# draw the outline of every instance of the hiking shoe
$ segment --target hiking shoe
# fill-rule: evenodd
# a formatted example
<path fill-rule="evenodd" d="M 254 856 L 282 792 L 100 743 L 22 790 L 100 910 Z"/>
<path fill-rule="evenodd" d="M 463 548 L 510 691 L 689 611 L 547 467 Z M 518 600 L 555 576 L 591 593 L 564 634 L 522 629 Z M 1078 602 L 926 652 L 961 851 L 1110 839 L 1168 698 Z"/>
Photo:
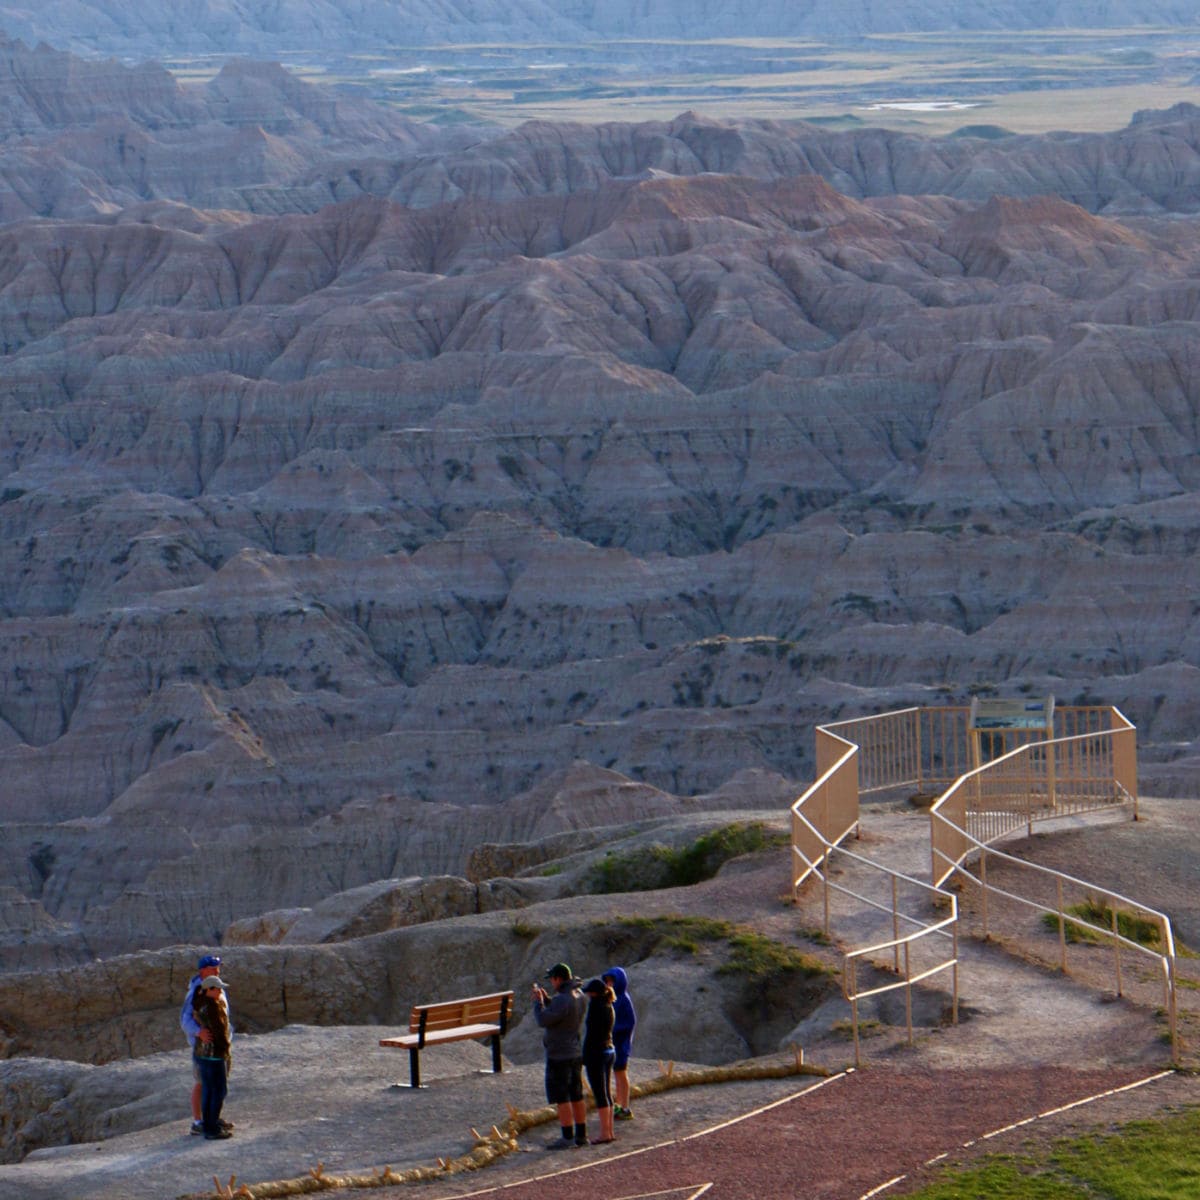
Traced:
<path fill-rule="evenodd" d="M 546 1149 L 550 1151 L 557 1151 L 575 1148 L 576 1144 L 572 1139 L 560 1137 L 546 1144 Z"/>
<path fill-rule="evenodd" d="M 574 1145 L 577 1147 L 585 1146 L 589 1144 L 589 1138 L 585 1135 L 574 1138 Z"/>
<path fill-rule="evenodd" d="M 204 1134 L 205 1140 L 225 1140 L 233 1137 L 233 1133 L 226 1129 L 221 1129 L 215 1133 L 208 1133 Z"/>
<path fill-rule="evenodd" d="M 614 1111 L 614 1119 L 619 1120 L 629 1120 L 633 1118 L 633 1114 L 630 1109 L 619 1106 L 615 1106 Z"/>
<path fill-rule="evenodd" d="M 220 1119 L 218 1123 L 221 1129 L 227 1131 L 233 1131 L 236 1125 L 231 1121 Z"/>
<path fill-rule="evenodd" d="M 190 1133 L 193 1136 L 199 1136 L 204 1133 L 202 1121 L 195 1121 L 191 1124 Z"/>

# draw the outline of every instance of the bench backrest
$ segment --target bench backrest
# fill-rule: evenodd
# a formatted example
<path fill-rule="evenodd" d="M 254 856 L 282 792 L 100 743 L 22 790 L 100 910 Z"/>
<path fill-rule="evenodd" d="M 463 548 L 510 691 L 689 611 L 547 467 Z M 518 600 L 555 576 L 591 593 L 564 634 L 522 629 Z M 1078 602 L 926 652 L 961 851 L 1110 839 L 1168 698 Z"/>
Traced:
<path fill-rule="evenodd" d="M 414 1006 L 411 1011 L 409 1029 L 413 1033 L 427 1033 L 476 1024 L 499 1024 L 501 1034 L 506 1031 L 508 1022 L 511 1016 L 514 992 L 509 991 L 423 1005 Z"/>

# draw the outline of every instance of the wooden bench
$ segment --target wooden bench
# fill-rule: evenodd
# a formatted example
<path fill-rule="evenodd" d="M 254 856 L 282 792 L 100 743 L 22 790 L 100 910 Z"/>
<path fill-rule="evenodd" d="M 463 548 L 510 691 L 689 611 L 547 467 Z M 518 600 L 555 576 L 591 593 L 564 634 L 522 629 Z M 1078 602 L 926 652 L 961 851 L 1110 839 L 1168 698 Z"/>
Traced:
<path fill-rule="evenodd" d="M 492 1044 L 492 1073 L 501 1073 L 501 1039 L 506 1032 L 512 1012 L 514 992 L 508 991 L 460 999 L 414 1006 L 411 1010 L 408 1033 L 379 1040 L 382 1047 L 408 1048 L 410 1055 L 410 1088 L 420 1088 L 419 1053 L 428 1046 L 463 1040 L 488 1038 Z"/>

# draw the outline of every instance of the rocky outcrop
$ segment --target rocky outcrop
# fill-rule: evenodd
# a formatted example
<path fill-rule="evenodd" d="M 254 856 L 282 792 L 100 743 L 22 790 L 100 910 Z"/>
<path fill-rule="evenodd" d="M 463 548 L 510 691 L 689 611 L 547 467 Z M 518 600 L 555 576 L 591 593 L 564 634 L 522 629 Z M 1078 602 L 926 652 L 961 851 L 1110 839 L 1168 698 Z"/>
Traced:
<path fill-rule="evenodd" d="M 398 880 L 379 880 L 327 897 L 312 908 L 275 911 L 232 923 L 222 934 L 222 945 L 296 944 L 307 945 L 349 940 L 411 925 L 479 912 L 522 907 L 533 902 L 563 894 L 565 882 L 492 880 L 481 886 L 457 876 L 427 876 Z"/>
<path fill-rule="evenodd" d="M 672 960 L 671 921 L 684 898 L 665 893 L 649 902 L 653 911 L 667 911 L 665 927 L 650 919 L 624 923 L 612 916 L 632 906 L 580 892 L 581 867 L 593 867 L 605 855 L 597 848 L 582 862 L 565 862 L 562 873 L 528 880 L 493 880 L 479 886 L 480 904 L 473 905 L 476 887 L 462 879 L 414 881 L 353 891 L 301 914 L 236 928 L 222 956 L 237 1028 L 250 1035 L 292 1024 L 402 1024 L 412 1005 L 449 990 L 464 996 L 491 991 L 507 982 L 541 977 L 548 964 L 559 959 L 600 964 L 613 958 L 640 963 L 656 954 Z M 175 946 L 63 968 L 0 975 L 0 1022 L 6 1056 L 49 1056 L 98 1063 L 170 1049 L 180 1043 L 179 1011 L 199 950 Z M 692 839 L 706 827 L 684 824 L 612 839 L 620 854 L 632 847 Z M 734 1037 L 761 1050 L 774 1048 L 770 1033 L 742 1030 L 719 1045 L 692 1046 L 692 1058 L 702 1053 L 715 1061 L 741 1056 L 731 1047 Z M 779 875 L 779 850 L 746 860 L 765 886 Z M 719 932 L 704 935 L 714 945 L 703 957 L 708 970 L 722 963 L 728 952 Z M 652 1045 L 672 1046 L 663 1053 L 681 1054 L 668 1020 Z M 277 944 L 258 937 L 251 946 L 240 939 L 288 924 Z M 744 980 L 731 978 L 721 994 L 732 1005 Z M 527 1054 L 538 1056 L 539 1037 L 528 1034 Z M 519 1057 L 520 1039 L 508 1051 Z M 722 918 L 737 921 L 731 910 Z"/>
<path fill-rule="evenodd" d="M 0 155 L 0 221 L 30 216 L 81 216 L 110 220 L 134 205 L 198 199 L 200 195 L 299 179 L 349 156 L 420 154 L 425 149 L 463 146 L 478 136 L 474 130 L 443 131 L 401 117 L 365 99 L 346 101 L 327 89 L 305 84 L 277 64 L 233 59 L 206 85 L 180 85 L 168 71 L 153 62 L 132 66 L 77 57 L 39 41 L 34 50 L 0 33 L 0 134 L 6 143 Z M 12 31 L 0 12 L 0 25 Z"/>

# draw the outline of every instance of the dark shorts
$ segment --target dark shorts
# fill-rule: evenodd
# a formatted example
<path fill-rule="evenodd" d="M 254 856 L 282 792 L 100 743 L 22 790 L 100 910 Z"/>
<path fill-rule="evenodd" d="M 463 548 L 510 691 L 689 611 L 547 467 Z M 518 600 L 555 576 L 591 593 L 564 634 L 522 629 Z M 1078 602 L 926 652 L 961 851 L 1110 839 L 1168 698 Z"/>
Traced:
<path fill-rule="evenodd" d="M 569 1060 L 547 1060 L 545 1070 L 545 1089 L 548 1103 L 555 1105 L 583 1100 L 582 1067 L 582 1058 Z"/>
<path fill-rule="evenodd" d="M 632 1047 L 632 1036 L 615 1040 L 615 1053 L 614 1070 L 621 1071 L 627 1069 Z"/>

